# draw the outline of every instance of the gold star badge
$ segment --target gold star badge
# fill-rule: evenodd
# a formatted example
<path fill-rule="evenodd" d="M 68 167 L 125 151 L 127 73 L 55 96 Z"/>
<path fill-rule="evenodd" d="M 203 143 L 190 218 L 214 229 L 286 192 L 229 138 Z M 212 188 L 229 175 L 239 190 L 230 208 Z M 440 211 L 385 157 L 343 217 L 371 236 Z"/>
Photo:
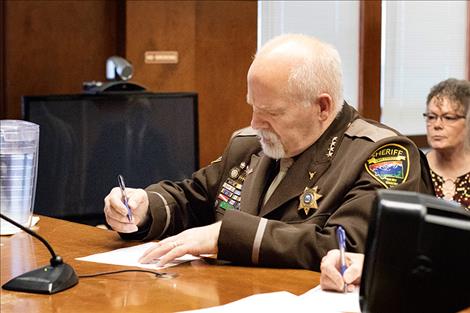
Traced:
<path fill-rule="evenodd" d="M 306 187 L 303 193 L 301 194 L 300 199 L 300 204 L 298 209 L 299 211 L 303 209 L 306 215 L 308 215 L 311 208 L 312 209 L 318 209 L 318 207 L 317 200 L 324 196 L 318 193 L 317 194 L 318 188 L 318 186 L 314 186 L 316 187 L 310 188 Z"/>

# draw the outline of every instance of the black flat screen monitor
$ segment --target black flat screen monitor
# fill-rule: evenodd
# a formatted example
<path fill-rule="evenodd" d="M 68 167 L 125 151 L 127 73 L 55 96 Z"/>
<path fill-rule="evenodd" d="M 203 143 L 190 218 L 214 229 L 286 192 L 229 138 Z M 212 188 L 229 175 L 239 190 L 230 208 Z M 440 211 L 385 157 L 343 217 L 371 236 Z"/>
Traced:
<path fill-rule="evenodd" d="M 433 197 L 412 192 L 384 190 L 378 193 L 375 204 L 375 210 L 370 225 L 366 244 L 365 259 L 360 289 L 361 308 L 363 313 L 381 313 L 396 312 L 407 313 L 426 312 L 453 313 L 470 306 L 470 213 L 457 204 Z"/>
<path fill-rule="evenodd" d="M 181 180 L 190 176 L 199 167 L 198 144 L 197 93 L 156 93 L 138 92 L 136 93 L 116 93 L 38 96 L 23 96 L 22 101 L 24 119 L 40 125 L 40 141 L 37 185 L 34 212 L 43 215 L 91 224 L 104 222 L 103 208 L 104 198 L 112 188 L 118 186 L 117 175 L 122 174 L 126 181 L 127 187 L 142 188 L 161 180 Z"/>

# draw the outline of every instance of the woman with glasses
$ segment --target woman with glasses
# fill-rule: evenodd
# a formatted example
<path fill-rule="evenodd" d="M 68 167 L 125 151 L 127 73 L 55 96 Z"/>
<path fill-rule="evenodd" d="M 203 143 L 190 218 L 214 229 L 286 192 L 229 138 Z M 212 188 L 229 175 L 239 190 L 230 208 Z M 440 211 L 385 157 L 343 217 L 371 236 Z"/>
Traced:
<path fill-rule="evenodd" d="M 431 169 L 431 174 L 436 196 L 445 199 L 458 202 L 466 209 L 470 210 L 470 142 L 469 127 L 470 113 L 468 108 L 470 100 L 470 82 L 466 80 L 448 79 L 432 87 L 427 98 L 426 111 L 423 115 L 426 122 L 428 143 L 431 149 L 426 155 Z"/>

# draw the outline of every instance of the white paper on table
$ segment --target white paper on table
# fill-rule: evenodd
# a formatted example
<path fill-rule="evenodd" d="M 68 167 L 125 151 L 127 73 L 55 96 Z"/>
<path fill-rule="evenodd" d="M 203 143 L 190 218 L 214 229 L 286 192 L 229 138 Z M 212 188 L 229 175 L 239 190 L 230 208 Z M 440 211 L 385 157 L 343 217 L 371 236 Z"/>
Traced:
<path fill-rule="evenodd" d="M 360 313 L 359 298 L 359 294 L 357 290 L 351 293 L 343 293 L 323 291 L 319 285 L 300 296 L 295 295 L 286 291 L 258 294 L 254 295 L 223 305 L 208 308 L 189 311 L 184 312 L 210 313 L 215 312 L 250 312 L 254 311 L 269 312 L 282 312 L 309 313 L 313 312 L 328 313 L 338 313 L 342 312 L 355 313 Z"/>
<path fill-rule="evenodd" d="M 360 313 L 359 294 L 359 290 L 357 287 L 354 292 L 343 293 L 326 291 L 322 290 L 320 286 L 317 286 L 297 298 L 302 307 L 307 307 L 311 308 L 312 312 L 333 313 L 343 312 L 356 313 Z"/>
<path fill-rule="evenodd" d="M 126 248 L 122 248 L 107 252 L 95 254 L 84 257 L 77 258 L 75 260 L 117 265 L 128 266 L 132 266 L 156 270 L 165 268 L 177 265 L 186 262 L 198 259 L 200 258 L 198 257 L 187 254 L 172 261 L 168 263 L 163 266 L 156 266 L 157 260 L 155 260 L 155 263 L 147 264 L 139 263 L 138 259 L 142 256 L 144 252 L 153 246 L 157 244 L 156 242 L 150 242 L 131 247 Z"/>
<path fill-rule="evenodd" d="M 296 303 L 297 296 L 286 291 L 257 294 L 223 305 L 208 308 L 193 310 L 184 312 L 210 313 L 215 312 L 253 312 L 257 311 L 262 312 L 287 312 L 293 308 L 292 305 Z M 294 312 L 297 312 L 294 307 Z"/>
<path fill-rule="evenodd" d="M 0 227 L 0 235 L 12 235 L 18 233 L 22 231 L 20 228 L 13 226 L 11 228 L 9 227 Z M 40 218 L 39 216 L 34 216 L 34 214 L 31 218 L 31 224 L 29 228 L 31 228 L 37 224 L 39 222 Z M 9 222 L 4 221 L 7 223 Z"/>

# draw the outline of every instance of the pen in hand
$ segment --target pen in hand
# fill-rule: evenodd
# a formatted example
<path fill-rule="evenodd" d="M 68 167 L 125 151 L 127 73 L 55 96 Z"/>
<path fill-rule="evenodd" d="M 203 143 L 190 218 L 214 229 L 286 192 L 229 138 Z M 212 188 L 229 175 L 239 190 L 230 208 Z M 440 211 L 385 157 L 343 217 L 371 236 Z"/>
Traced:
<path fill-rule="evenodd" d="M 336 233 L 339 247 L 340 255 L 340 272 L 343 277 L 346 267 L 347 269 L 345 257 L 346 243 L 346 237 L 345 232 L 342 226 L 338 226 L 336 230 Z M 347 292 L 347 285 L 348 284 L 344 283 L 343 292 Z"/>
<path fill-rule="evenodd" d="M 128 203 L 128 200 L 125 189 L 126 188 L 123 176 L 122 175 L 118 175 L 118 181 L 121 192 L 122 197 L 122 201 L 126 207 L 127 209 L 127 217 L 130 223 L 131 221 L 132 223 L 132 213 Z"/>

